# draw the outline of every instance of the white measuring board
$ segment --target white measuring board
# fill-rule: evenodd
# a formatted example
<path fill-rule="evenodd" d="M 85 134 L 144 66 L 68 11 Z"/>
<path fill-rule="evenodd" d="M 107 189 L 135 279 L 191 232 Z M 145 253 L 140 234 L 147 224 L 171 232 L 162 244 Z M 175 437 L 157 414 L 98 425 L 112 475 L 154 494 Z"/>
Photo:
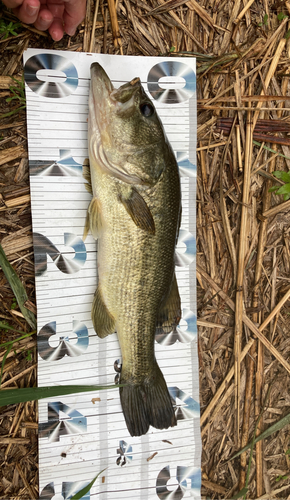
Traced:
<path fill-rule="evenodd" d="M 182 219 L 178 245 L 176 274 L 182 303 L 182 319 L 175 333 L 158 332 L 155 345 L 156 357 L 165 378 L 176 409 L 178 426 L 165 430 L 158 430 L 151 427 L 146 435 L 134 438 L 129 435 L 121 409 L 118 389 L 44 399 L 39 402 L 39 456 L 40 500 L 61 500 L 70 498 L 103 471 L 83 499 L 119 500 L 200 499 L 200 469 L 201 447 L 200 440 L 196 308 L 195 259 L 196 126 L 195 59 L 121 56 L 29 49 L 24 53 L 28 127 L 28 136 L 38 315 L 38 385 L 96 384 L 113 384 L 115 377 L 114 362 L 121 359 L 117 334 L 99 340 L 93 328 L 90 313 L 97 282 L 97 242 L 89 235 L 84 243 L 82 237 L 90 194 L 85 190 L 81 164 L 87 156 L 87 125 L 90 64 L 97 61 L 102 65 L 116 87 L 138 76 L 155 105 L 177 158 L 180 170 L 182 191 Z"/>

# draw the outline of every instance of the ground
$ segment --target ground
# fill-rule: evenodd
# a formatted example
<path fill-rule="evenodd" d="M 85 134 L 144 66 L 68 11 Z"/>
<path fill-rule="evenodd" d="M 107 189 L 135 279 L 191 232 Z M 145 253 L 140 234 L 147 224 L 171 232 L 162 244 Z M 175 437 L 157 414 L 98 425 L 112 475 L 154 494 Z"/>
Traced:
<path fill-rule="evenodd" d="M 289 343 L 290 285 L 290 203 L 287 199 L 287 185 L 282 196 L 268 190 L 285 183 L 272 175 L 273 171 L 289 172 L 290 164 L 289 27 L 290 3 L 282 1 L 226 2 L 185 0 L 121 0 L 115 4 L 101 0 L 95 17 L 95 3 L 90 0 L 85 20 L 74 37 L 65 36 L 61 42 L 54 43 L 49 36 L 23 25 L 5 8 L 1 6 L 0 31 L 0 218 L 0 236 L 3 249 L 26 290 L 28 297 L 26 307 L 36 315 L 33 253 L 32 243 L 25 104 L 22 80 L 22 53 L 28 47 L 147 56 L 197 56 L 198 93 L 197 270 L 201 417 L 203 498 L 231 498 L 241 491 L 249 498 L 290 498 L 290 422 Z M 0 494 L 2 499 L 38 499 L 37 456 L 37 402 L 2 407 L 0 414 L 0 459 L 1 469 Z M 3 370 L 1 388 L 36 386 L 36 335 L 23 317 L 5 275 L 0 271 L 0 344 L 31 334 L 14 343 L 6 358 L 7 346 L 2 346 L 0 354 Z M 270 434 L 254 446 L 252 458 L 249 450 L 240 457 L 227 461 L 242 447 L 268 428 Z"/>

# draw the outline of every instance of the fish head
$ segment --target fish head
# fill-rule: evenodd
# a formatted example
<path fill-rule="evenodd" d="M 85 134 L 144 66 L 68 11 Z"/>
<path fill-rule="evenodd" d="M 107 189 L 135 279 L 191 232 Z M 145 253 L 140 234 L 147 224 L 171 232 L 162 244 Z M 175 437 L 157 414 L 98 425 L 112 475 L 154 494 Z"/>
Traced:
<path fill-rule="evenodd" d="M 130 184 L 155 184 L 164 169 L 168 145 L 165 133 L 160 119 L 152 102 L 145 92 L 139 78 L 135 78 L 131 81 L 115 89 L 110 79 L 100 64 L 94 62 L 91 67 L 91 81 L 89 103 L 89 115 L 88 132 L 91 169 L 96 165 L 102 170 Z"/>

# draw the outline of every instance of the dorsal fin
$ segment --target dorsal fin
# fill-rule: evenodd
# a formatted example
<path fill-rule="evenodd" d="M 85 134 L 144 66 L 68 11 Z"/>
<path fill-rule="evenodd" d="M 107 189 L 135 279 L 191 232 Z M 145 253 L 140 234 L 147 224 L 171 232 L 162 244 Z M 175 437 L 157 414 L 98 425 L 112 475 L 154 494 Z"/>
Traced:
<path fill-rule="evenodd" d="M 87 182 L 87 184 L 85 184 L 85 187 L 89 193 L 93 194 L 92 189 L 91 181 L 90 166 L 89 160 L 88 158 L 84 160 L 82 168 L 82 174 L 84 178 Z"/>

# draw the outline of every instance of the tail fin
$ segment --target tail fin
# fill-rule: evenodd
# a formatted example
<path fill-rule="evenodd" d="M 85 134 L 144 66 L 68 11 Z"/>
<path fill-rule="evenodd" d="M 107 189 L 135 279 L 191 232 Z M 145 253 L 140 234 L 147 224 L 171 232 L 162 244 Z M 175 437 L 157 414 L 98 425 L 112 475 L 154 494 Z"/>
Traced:
<path fill-rule="evenodd" d="M 163 375 L 156 361 L 153 376 L 149 378 L 141 384 L 135 384 L 130 380 L 126 381 L 125 377 L 121 375 L 120 383 L 127 384 L 123 387 L 120 387 L 120 396 L 123 412 L 128 430 L 132 436 L 140 436 L 147 433 L 150 425 L 158 429 L 164 429 L 177 425 L 176 419 L 172 403 Z"/>

